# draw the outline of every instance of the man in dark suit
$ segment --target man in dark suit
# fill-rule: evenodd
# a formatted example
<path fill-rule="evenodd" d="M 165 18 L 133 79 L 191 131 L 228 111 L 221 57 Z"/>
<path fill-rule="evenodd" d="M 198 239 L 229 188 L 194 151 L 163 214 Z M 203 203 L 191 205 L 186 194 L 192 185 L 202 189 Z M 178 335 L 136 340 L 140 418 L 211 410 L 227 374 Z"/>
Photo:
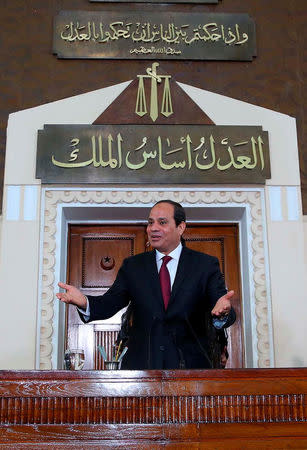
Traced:
<path fill-rule="evenodd" d="M 182 245 L 182 235 L 186 226 L 185 212 L 181 205 L 169 199 L 155 204 L 150 212 L 147 229 L 148 239 L 154 250 L 125 259 L 111 288 L 102 296 L 84 296 L 77 288 L 63 283 L 58 284 L 67 292 L 56 294 L 60 301 L 77 305 L 81 319 L 85 322 L 110 318 L 121 309 L 128 305 L 132 315 L 132 323 L 129 329 L 128 350 L 122 362 L 122 369 L 165 369 L 192 368 L 199 369 L 212 367 L 212 360 L 209 353 L 208 319 L 217 328 L 230 326 L 235 320 L 235 313 L 231 306 L 232 291 L 227 293 L 217 258 L 206 254 L 194 251 Z"/>

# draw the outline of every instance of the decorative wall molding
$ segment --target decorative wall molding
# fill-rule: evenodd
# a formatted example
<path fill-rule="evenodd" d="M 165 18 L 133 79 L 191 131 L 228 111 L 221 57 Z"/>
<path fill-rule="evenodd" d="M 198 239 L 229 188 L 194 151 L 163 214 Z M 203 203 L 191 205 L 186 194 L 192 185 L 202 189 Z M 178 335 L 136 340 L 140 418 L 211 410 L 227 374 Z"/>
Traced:
<path fill-rule="evenodd" d="M 149 205 L 165 198 L 169 198 L 190 207 L 196 206 L 233 204 L 237 206 L 249 206 L 251 218 L 250 231 L 252 238 L 251 246 L 252 252 L 252 279 L 254 298 L 250 301 L 254 307 L 256 326 L 256 336 L 258 356 L 257 367 L 262 368 L 267 368 L 271 366 L 271 347 L 270 332 L 271 324 L 269 314 L 270 309 L 265 268 L 265 262 L 263 218 L 263 209 L 261 195 L 261 191 L 244 190 L 236 191 L 158 191 L 88 190 L 59 190 L 45 189 L 45 195 L 43 253 L 42 291 L 41 306 L 40 353 L 40 369 L 52 369 L 52 356 L 53 352 L 52 343 L 54 332 L 54 302 L 58 301 L 55 296 L 54 287 L 55 278 L 57 217 L 58 205 L 86 204 L 111 206 L 116 204 L 137 205 Z"/>

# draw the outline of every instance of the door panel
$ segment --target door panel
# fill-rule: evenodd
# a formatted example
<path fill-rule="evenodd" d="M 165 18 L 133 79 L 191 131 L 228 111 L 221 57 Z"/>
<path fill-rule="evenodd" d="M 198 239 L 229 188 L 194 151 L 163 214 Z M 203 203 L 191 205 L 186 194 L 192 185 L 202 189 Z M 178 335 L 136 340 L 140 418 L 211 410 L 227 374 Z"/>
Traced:
<path fill-rule="evenodd" d="M 125 258 L 144 251 L 145 245 L 145 237 L 144 226 L 98 226 L 92 225 L 88 226 L 70 225 L 69 232 L 68 283 L 74 285 L 85 295 L 96 295 L 105 293 L 115 280 L 117 272 Z M 97 350 L 97 345 L 102 345 L 106 348 L 109 359 L 120 325 L 121 312 L 106 321 L 93 322 L 85 325 L 80 319 L 75 307 L 67 304 L 66 315 L 67 319 L 66 324 L 66 344 L 67 348 L 83 348 L 85 352 L 85 369 L 99 369 L 104 367 Z"/>
<path fill-rule="evenodd" d="M 241 300 L 239 254 L 238 247 L 238 225 L 212 225 L 208 226 L 190 225 L 188 226 L 184 235 L 187 247 L 215 256 L 219 259 L 220 268 L 225 280 L 226 285 L 229 290 L 234 290 L 235 294 L 232 300 L 232 304 L 237 314 L 237 319 L 234 325 L 227 329 L 229 337 L 228 351 L 229 357 L 226 368 L 239 368 L 244 367 L 241 315 Z"/>
<path fill-rule="evenodd" d="M 118 270 L 124 258 L 145 251 L 147 238 L 145 225 L 120 225 L 105 226 L 99 225 L 70 225 L 69 230 L 68 264 L 67 282 L 76 286 L 86 295 L 95 295 L 102 294 L 107 291 L 114 281 Z M 232 224 L 228 225 L 207 225 L 189 224 L 184 235 L 187 247 L 210 254 L 217 257 L 228 288 L 235 290 L 234 306 L 237 314 L 237 321 L 229 330 L 229 351 L 230 357 L 226 367 L 236 368 L 244 367 L 241 318 L 240 281 L 239 255 L 238 248 L 238 227 Z M 111 359 L 112 349 L 119 329 L 122 311 L 106 321 L 98 321 L 84 325 L 80 319 L 75 307 L 67 304 L 67 320 L 66 347 L 71 348 L 84 348 L 86 360 L 84 368 L 104 370 L 103 360 L 97 350 L 97 345 L 103 345 Z"/>

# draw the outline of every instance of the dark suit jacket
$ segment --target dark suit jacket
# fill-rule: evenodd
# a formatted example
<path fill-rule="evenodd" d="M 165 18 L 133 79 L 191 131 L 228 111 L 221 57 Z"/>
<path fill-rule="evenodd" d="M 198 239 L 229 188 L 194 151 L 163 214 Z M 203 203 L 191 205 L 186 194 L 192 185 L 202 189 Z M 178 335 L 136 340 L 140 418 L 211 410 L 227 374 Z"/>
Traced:
<path fill-rule="evenodd" d="M 123 360 L 122 369 L 133 369 L 137 370 L 148 369 L 207 368 L 213 367 L 208 352 L 209 339 L 205 319 L 210 313 L 217 300 L 226 293 L 224 281 L 219 268 L 218 258 L 183 247 L 168 307 L 165 311 L 157 269 L 155 251 L 144 253 L 125 259 L 111 288 L 102 296 L 88 296 L 90 307 L 90 321 L 96 320 L 107 319 L 131 302 L 133 321 L 129 337 L 128 350 Z M 235 320 L 235 314 L 232 310 L 225 326 L 231 325 Z"/>

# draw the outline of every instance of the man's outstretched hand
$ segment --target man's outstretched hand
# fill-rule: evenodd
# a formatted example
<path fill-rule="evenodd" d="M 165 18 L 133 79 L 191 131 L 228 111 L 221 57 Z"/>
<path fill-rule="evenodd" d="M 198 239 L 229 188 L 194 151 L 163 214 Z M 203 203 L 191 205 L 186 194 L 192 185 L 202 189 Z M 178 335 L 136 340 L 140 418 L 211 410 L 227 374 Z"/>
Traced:
<path fill-rule="evenodd" d="M 234 295 L 234 291 L 232 290 L 231 290 L 223 296 L 219 298 L 211 312 L 211 316 L 212 315 L 216 317 L 222 317 L 230 313 L 231 307 L 231 299 Z"/>
<path fill-rule="evenodd" d="M 66 290 L 66 292 L 62 293 L 57 293 L 56 295 L 59 300 L 63 302 L 68 304 L 72 304 L 82 309 L 86 309 L 87 305 L 87 299 L 76 287 L 60 282 L 59 281 L 58 286 Z"/>

